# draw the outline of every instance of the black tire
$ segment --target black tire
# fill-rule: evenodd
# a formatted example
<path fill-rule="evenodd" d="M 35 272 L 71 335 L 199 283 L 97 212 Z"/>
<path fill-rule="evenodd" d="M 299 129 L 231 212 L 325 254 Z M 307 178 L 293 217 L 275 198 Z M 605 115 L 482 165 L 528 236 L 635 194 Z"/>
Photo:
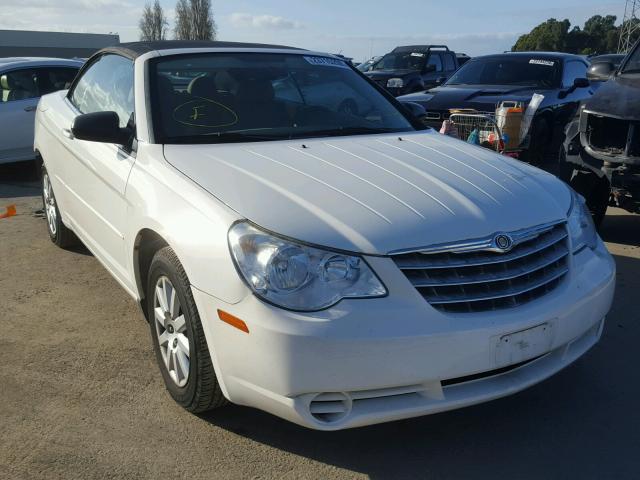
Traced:
<path fill-rule="evenodd" d="M 570 183 L 572 188 L 583 196 L 590 211 L 596 228 L 600 229 L 605 217 L 609 202 L 610 194 L 610 184 L 606 177 L 600 177 L 593 172 L 589 172 L 578 170 L 574 170 Z"/>
<path fill-rule="evenodd" d="M 199 413 L 223 406 L 227 403 L 216 377 L 196 305 L 194 301 L 187 275 L 173 250 L 169 247 L 164 247 L 154 255 L 149 270 L 147 286 L 147 306 L 149 314 L 149 322 L 153 345 L 157 360 L 167 389 L 174 400 L 185 409 L 194 413 Z M 179 386 L 169 372 L 169 368 L 165 362 L 165 355 L 160 345 L 159 332 L 163 327 L 156 319 L 155 310 L 157 303 L 155 291 L 158 281 L 166 277 L 175 289 L 180 308 L 185 321 L 184 334 L 188 338 L 189 350 L 189 362 L 188 375 L 185 385 Z"/>
<path fill-rule="evenodd" d="M 573 175 L 574 167 L 575 166 L 567 161 L 567 157 L 565 145 L 563 144 L 560 151 L 558 160 L 559 166 L 557 176 L 566 183 L 569 184 Z"/>
<path fill-rule="evenodd" d="M 68 228 L 64 225 L 55 197 L 46 167 L 42 163 L 41 172 L 41 194 L 43 205 L 43 210 L 47 224 L 47 231 L 52 242 L 61 248 L 67 248 L 77 245 L 79 241 L 75 234 Z"/>
<path fill-rule="evenodd" d="M 550 142 L 551 130 L 546 120 L 542 119 L 538 119 L 531 127 L 531 135 L 529 147 L 526 153 L 526 161 L 532 165 L 541 168 L 547 163 L 546 152 Z"/>

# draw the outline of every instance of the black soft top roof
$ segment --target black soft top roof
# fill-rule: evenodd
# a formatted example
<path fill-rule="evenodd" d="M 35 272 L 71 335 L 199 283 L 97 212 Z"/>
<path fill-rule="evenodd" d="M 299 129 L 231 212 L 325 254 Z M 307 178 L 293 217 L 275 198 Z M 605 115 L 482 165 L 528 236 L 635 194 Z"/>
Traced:
<path fill-rule="evenodd" d="M 278 45 L 274 45 L 254 43 L 228 42 L 222 41 L 195 41 L 173 40 L 167 40 L 163 41 L 147 41 L 123 43 L 102 49 L 98 53 L 108 52 L 115 53 L 134 59 L 151 51 L 158 51 L 171 49 L 194 48 L 228 48 L 251 49 L 279 49 L 302 50 L 298 48 Z"/>

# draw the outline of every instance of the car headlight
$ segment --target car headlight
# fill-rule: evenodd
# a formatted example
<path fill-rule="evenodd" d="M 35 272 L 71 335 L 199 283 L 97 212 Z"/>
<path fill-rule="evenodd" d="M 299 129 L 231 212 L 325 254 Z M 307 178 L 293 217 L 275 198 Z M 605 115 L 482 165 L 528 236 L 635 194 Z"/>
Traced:
<path fill-rule="evenodd" d="M 387 82 L 387 87 L 390 88 L 400 88 L 404 87 L 404 82 L 402 78 L 389 78 Z"/>
<path fill-rule="evenodd" d="M 380 297 L 388 294 L 385 287 L 363 259 L 359 257 L 312 247 L 276 236 L 262 231 L 247 222 L 239 222 L 232 226 L 228 234 L 228 239 L 232 256 L 238 270 L 247 284 L 256 295 L 273 304 L 288 309 L 302 311 L 314 311 L 327 308 L 346 298 Z"/>
<path fill-rule="evenodd" d="M 588 247 L 593 250 L 597 245 L 597 234 L 590 211 L 586 205 L 583 197 L 578 194 L 572 189 L 570 189 L 572 197 L 571 207 L 568 213 L 568 220 L 567 224 L 573 247 L 574 254 L 585 247 Z"/>

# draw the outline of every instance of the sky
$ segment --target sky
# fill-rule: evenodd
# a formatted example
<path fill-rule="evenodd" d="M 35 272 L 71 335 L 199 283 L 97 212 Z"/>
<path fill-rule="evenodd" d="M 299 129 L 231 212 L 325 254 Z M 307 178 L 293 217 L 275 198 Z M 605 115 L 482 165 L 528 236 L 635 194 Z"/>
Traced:
<path fill-rule="evenodd" d="M 548 18 L 569 19 L 573 25 L 581 25 L 594 14 L 615 14 L 621 21 L 624 11 L 625 0 L 535 0 L 531 2 L 499 0 L 458 0 L 454 1 L 438 0 L 369 1 L 359 0 L 236 0 L 232 1 L 212 0 L 214 18 L 217 24 L 219 40 L 283 44 L 332 53 L 341 53 L 358 61 L 386 53 L 397 45 L 416 44 L 446 44 L 453 50 L 473 56 L 509 50 L 519 36 Z M 101 33 L 119 33 L 122 42 L 138 40 L 138 23 L 145 0 L 0 0 L 0 29 L 14 29 Z M 161 0 L 172 30 L 175 0 Z"/>

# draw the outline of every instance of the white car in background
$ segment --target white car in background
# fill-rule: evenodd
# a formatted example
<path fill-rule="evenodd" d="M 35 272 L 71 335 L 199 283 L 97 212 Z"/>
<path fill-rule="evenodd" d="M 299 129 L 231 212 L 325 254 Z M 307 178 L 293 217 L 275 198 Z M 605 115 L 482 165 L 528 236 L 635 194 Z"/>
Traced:
<path fill-rule="evenodd" d="M 33 143 L 35 111 L 40 96 L 60 90 L 68 89 L 83 61 L 48 58 L 22 58 L 10 57 L 0 59 L 0 164 L 34 159 Z"/>
<path fill-rule="evenodd" d="M 87 62 L 69 91 L 43 96 L 36 116 L 35 149 L 43 161 L 43 195 L 51 240 L 66 247 L 78 237 L 130 295 L 139 302 L 149 322 L 155 353 L 167 389 L 178 404 L 197 413 L 231 402 L 256 407 L 307 427 L 334 430 L 417 416 L 470 405 L 517 392 L 554 374 L 587 352 L 600 337 L 614 294 L 615 265 L 594 227 L 583 199 L 553 175 L 425 128 L 396 101 L 385 97 L 351 66 L 331 55 L 284 47 L 218 42 L 169 42 L 124 44 L 101 51 Z M 361 112 L 345 112 L 305 93 L 307 89 L 332 95 L 337 80 L 367 103 Z M 300 95 L 294 102 L 275 95 L 274 81 L 287 77 Z"/>

